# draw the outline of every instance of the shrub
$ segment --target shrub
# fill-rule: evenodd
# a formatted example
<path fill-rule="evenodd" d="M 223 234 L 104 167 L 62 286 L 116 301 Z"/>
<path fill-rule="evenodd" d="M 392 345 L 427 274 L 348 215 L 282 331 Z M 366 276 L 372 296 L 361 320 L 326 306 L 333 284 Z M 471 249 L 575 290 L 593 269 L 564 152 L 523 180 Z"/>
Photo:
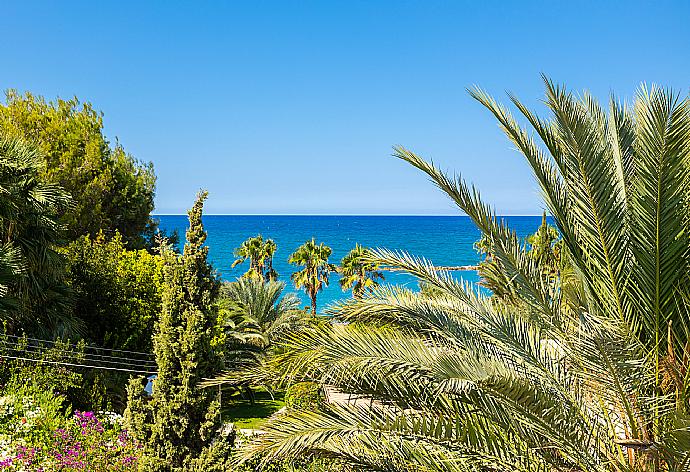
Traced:
<path fill-rule="evenodd" d="M 93 412 L 75 412 L 71 418 L 66 419 L 57 413 L 56 403 L 60 400 L 55 396 L 52 400 L 36 394 L 22 397 L 18 396 L 11 402 L 15 409 L 3 416 L 3 426 L 7 430 L 11 428 L 13 432 L 9 439 L 5 436 L 0 444 L 0 471 L 46 471 L 56 470 L 68 472 L 73 471 L 100 471 L 115 472 L 136 471 L 139 458 L 140 445 L 121 428 L 122 418 L 117 414 L 105 413 L 100 420 Z M 16 407 L 23 404 L 23 408 Z"/>
<path fill-rule="evenodd" d="M 122 417 L 113 413 L 102 413 L 99 418 L 92 412 L 76 412 L 68 418 L 64 409 L 69 406 L 67 396 L 55 393 L 51 387 L 40 380 L 41 373 L 37 372 L 37 379 L 20 386 L 14 381 L 6 385 L 0 398 L 0 471 L 40 471 L 59 470 L 64 471 L 83 470 L 106 471 L 131 471 L 138 459 L 138 446 L 122 428 Z"/>
<path fill-rule="evenodd" d="M 64 397 L 53 395 L 53 393 L 32 385 L 30 385 L 0 396 L 0 449 L 0 461 L 5 458 L 8 448 L 13 444 L 45 444 L 51 439 L 52 433 L 64 424 L 65 418 L 63 411 Z"/>
<path fill-rule="evenodd" d="M 204 448 L 197 457 L 189 458 L 184 468 L 185 472 L 224 472 L 230 470 L 234 470 L 231 463 L 232 443 L 230 438 L 218 436 L 211 444 Z"/>
<path fill-rule="evenodd" d="M 95 238 L 86 236 L 74 241 L 63 251 L 67 261 L 68 282 L 74 294 L 74 315 L 84 324 L 89 342 L 105 347 L 150 352 L 152 348 L 151 340 L 156 318 L 161 309 L 163 284 L 163 259 L 159 256 L 153 255 L 144 250 L 128 250 L 121 235 L 117 233 L 109 240 L 100 232 Z"/>
<path fill-rule="evenodd" d="M 0 396 L 4 395 L 15 394 L 19 391 L 43 392 L 65 399 L 65 404 L 71 403 L 74 408 L 87 409 L 94 401 L 92 394 L 84 389 L 84 369 L 76 367 L 61 365 L 61 363 L 80 364 L 84 359 L 84 346 L 83 342 L 73 345 L 67 341 L 43 342 L 35 342 L 26 337 L 12 337 L 0 331 Z M 17 359 L 13 357 L 29 358 L 34 360 Z"/>
<path fill-rule="evenodd" d="M 286 406 L 288 409 L 297 410 L 305 410 L 314 411 L 320 409 L 324 402 L 323 392 L 319 384 L 312 382 L 300 382 L 292 385 L 287 389 L 284 397 Z"/>
<path fill-rule="evenodd" d="M 342 464 L 335 460 L 306 458 L 296 461 L 281 460 L 276 462 L 272 462 L 263 464 L 260 457 L 244 463 L 235 468 L 235 472 L 333 472 L 348 472 L 352 469 L 345 468 Z"/>

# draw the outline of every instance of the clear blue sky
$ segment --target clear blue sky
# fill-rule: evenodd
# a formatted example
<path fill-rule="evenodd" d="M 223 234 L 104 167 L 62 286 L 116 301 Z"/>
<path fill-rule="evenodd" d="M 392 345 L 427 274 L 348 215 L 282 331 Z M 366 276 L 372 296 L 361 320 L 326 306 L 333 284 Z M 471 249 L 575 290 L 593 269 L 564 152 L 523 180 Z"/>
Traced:
<path fill-rule="evenodd" d="M 28 90 L 48 97 L 77 95 L 105 112 L 107 134 L 139 159 L 153 161 L 158 176 L 157 213 L 179 213 L 189 206 L 197 189 L 204 186 L 212 193 L 206 209 L 211 213 L 426 214 L 453 214 L 453 207 L 419 173 L 390 157 L 392 144 L 402 144 L 475 182 L 501 214 L 532 214 L 540 212 L 541 202 L 526 166 L 482 107 L 467 96 L 465 88 L 477 83 L 503 99 L 508 89 L 538 108 L 542 94 L 541 72 L 578 90 L 586 88 L 603 99 L 612 91 L 630 98 L 641 81 L 662 83 L 686 93 L 690 84 L 690 2 L 615 2 L 351 1 L 144 2 L 4 2 L 3 6 L 0 86 Z"/>

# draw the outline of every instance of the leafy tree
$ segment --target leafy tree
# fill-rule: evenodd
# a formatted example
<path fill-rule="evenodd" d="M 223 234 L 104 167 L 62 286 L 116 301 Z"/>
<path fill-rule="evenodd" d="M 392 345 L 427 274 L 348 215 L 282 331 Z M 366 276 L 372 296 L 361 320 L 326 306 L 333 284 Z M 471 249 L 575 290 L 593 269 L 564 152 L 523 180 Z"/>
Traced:
<path fill-rule="evenodd" d="M 128 250 L 118 232 L 109 240 L 101 233 L 94 238 L 84 236 L 76 240 L 63 250 L 67 261 L 67 279 L 73 294 L 74 316 L 83 322 L 85 329 L 84 335 L 90 344 L 119 349 L 150 352 L 152 348 L 152 338 L 155 322 L 161 310 L 163 286 L 163 258 L 143 250 Z"/>
<path fill-rule="evenodd" d="M 553 116 L 540 119 L 514 97 L 513 102 L 541 141 L 539 145 L 496 100 L 477 89 L 472 95 L 490 110 L 531 167 L 562 240 L 561 252 L 573 269 L 565 285 L 562 275 L 554 292 L 534 254 L 465 181 L 444 173 L 409 150 L 397 148 L 395 154 L 423 171 L 474 221 L 486 238 L 487 246 L 505 277 L 513 282 L 514 301 L 507 303 L 475 291 L 420 258 L 385 250 L 374 253 L 380 263 L 404 269 L 438 290 L 433 297 L 394 287 L 345 302 L 333 310 L 339 321 L 289 338 L 282 354 L 262 365 L 261 374 L 285 381 L 310 380 L 365 399 L 367 406 L 336 403 L 321 413 L 291 412 L 264 425 L 265 434 L 243 448 L 242 459 L 262 457 L 264 462 L 316 455 L 336 458 L 358 469 L 412 471 L 578 471 L 681 472 L 690 464 L 689 320 L 687 290 L 690 280 L 690 234 L 687 230 L 690 202 L 690 100 L 658 88 L 642 88 L 631 108 L 611 99 L 608 113 L 588 95 L 579 98 L 546 80 L 546 104 Z M 555 246 L 547 234 L 532 241 Z"/>
<path fill-rule="evenodd" d="M 145 243 L 144 232 L 148 238 L 153 235 L 155 224 L 149 216 L 154 206 L 155 177 L 151 163 L 139 163 L 118 144 L 111 146 L 103 133 L 103 114 L 94 109 L 90 102 L 82 103 L 78 99 L 47 101 L 42 97 L 9 90 L 6 94 L 6 105 L 0 105 L 0 133 L 20 137 L 38 144 L 44 162 L 40 170 L 42 183 L 60 186 L 72 196 L 75 205 L 61 216 L 61 222 L 66 225 L 68 239 L 75 239 L 82 235 L 94 236 L 103 230 L 109 236 L 119 231 L 127 245 L 142 247 Z"/>
<path fill-rule="evenodd" d="M 207 260 L 208 249 L 204 244 L 206 237 L 201 218 L 204 201 L 208 193 L 204 191 L 199 194 L 193 208 L 188 212 L 189 222 L 183 254 L 179 256 L 164 247 L 161 252 L 165 262 L 164 269 L 163 309 L 157 324 L 153 342 L 157 366 L 157 376 L 153 383 L 153 395 L 147 402 L 141 389 L 141 380 L 132 380 L 129 387 L 129 398 L 126 416 L 131 429 L 146 444 L 141 466 L 148 471 L 173 471 L 190 470 L 193 462 L 210 445 L 219 426 L 219 406 L 214 390 L 199 388 L 199 382 L 222 369 L 222 365 L 218 354 L 211 343 L 217 318 L 216 301 L 220 284 Z"/>
<path fill-rule="evenodd" d="M 264 240 L 263 235 L 258 235 L 244 241 L 241 246 L 235 249 L 234 253 L 237 258 L 232 264 L 232 268 L 249 260 L 250 264 L 249 269 L 245 275 L 250 276 L 255 275 L 261 277 L 264 281 L 276 280 L 279 274 L 274 270 L 272 262 L 274 255 L 277 249 L 276 243 L 271 239 Z"/>
<path fill-rule="evenodd" d="M 333 250 L 321 242 L 318 246 L 313 238 L 296 249 L 294 253 L 290 256 L 288 262 L 292 264 L 305 267 L 303 269 L 292 274 L 291 278 L 298 289 L 303 288 L 311 300 L 312 315 L 316 317 L 317 309 L 316 301 L 318 292 L 328 285 L 330 272 L 336 271 L 336 267 L 327 261 Z"/>
<path fill-rule="evenodd" d="M 357 244 L 342 260 L 340 269 L 341 275 L 340 284 L 343 290 L 352 289 L 354 298 L 361 298 L 366 291 L 379 285 L 376 279 L 384 279 L 383 273 L 379 269 L 379 265 L 366 257 L 370 254 L 370 250 Z"/>
<path fill-rule="evenodd" d="M 0 235 L 3 276 L 2 305 L 5 309 L 0 313 L 9 324 L 10 331 L 22 330 L 47 336 L 54 336 L 59 333 L 73 332 L 78 328 L 69 313 L 65 288 L 62 278 L 64 267 L 63 259 L 56 251 L 56 247 L 61 241 L 61 228 L 57 221 L 60 214 L 69 207 L 70 199 L 57 185 L 43 183 L 39 176 L 44 166 L 43 157 L 36 148 L 20 139 L 0 133 Z"/>

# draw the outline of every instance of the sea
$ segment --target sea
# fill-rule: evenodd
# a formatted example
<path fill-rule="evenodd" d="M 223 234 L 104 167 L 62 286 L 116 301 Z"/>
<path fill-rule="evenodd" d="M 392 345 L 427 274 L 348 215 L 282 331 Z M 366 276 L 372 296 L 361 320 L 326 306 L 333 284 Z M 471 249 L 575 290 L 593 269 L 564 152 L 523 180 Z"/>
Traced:
<path fill-rule="evenodd" d="M 428 259 L 438 266 L 464 266 L 477 264 L 480 258 L 473 245 L 480 237 L 480 233 L 468 216 L 295 216 L 273 215 L 204 215 L 203 222 L 208 234 L 209 258 L 222 280 L 231 281 L 242 275 L 248 268 L 248 262 L 231 268 L 234 259 L 233 251 L 247 238 L 260 234 L 275 241 L 278 246 L 273 263 L 281 281 L 286 282 L 286 292 L 295 292 L 307 307 L 310 303 L 305 293 L 296 289 L 290 279 L 290 275 L 299 268 L 288 263 L 288 256 L 301 244 L 312 238 L 331 247 L 333 251 L 331 262 L 337 264 L 357 243 L 366 247 L 404 251 L 410 254 Z M 332 274 L 329 285 L 317 297 L 318 311 L 351 295 L 350 291 L 344 292 L 340 287 L 337 274 Z M 541 222 L 541 216 L 506 216 L 506 222 L 522 238 L 535 232 Z M 158 215 L 160 228 L 168 232 L 178 230 L 183 245 L 187 219 L 186 215 Z M 417 279 L 405 273 L 385 271 L 383 283 L 403 286 L 413 289 L 419 289 Z M 478 277 L 475 271 L 454 271 L 453 276 L 477 284 Z"/>

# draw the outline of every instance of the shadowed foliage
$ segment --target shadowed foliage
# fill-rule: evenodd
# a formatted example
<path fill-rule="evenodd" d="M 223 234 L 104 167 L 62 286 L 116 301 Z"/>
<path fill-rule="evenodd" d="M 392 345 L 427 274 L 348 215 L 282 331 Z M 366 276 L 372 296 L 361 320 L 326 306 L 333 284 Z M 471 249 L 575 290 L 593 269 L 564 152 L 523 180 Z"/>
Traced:
<path fill-rule="evenodd" d="M 0 138 L 0 277 L 1 317 L 8 323 L 10 330 L 25 330 L 31 333 L 53 337 L 63 334 L 73 334 L 80 329 L 79 323 L 71 316 L 66 289 L 63 279 L 64 261 L 56 249 L 62 241 L 62 228 L 58 222 L 60 215 L 70 207 L 71 199 L 57 185 L 43 183 L 40 175 L 45 166 L 42 155 L 37 148 L 20 139 L 1 133 Z"/>

